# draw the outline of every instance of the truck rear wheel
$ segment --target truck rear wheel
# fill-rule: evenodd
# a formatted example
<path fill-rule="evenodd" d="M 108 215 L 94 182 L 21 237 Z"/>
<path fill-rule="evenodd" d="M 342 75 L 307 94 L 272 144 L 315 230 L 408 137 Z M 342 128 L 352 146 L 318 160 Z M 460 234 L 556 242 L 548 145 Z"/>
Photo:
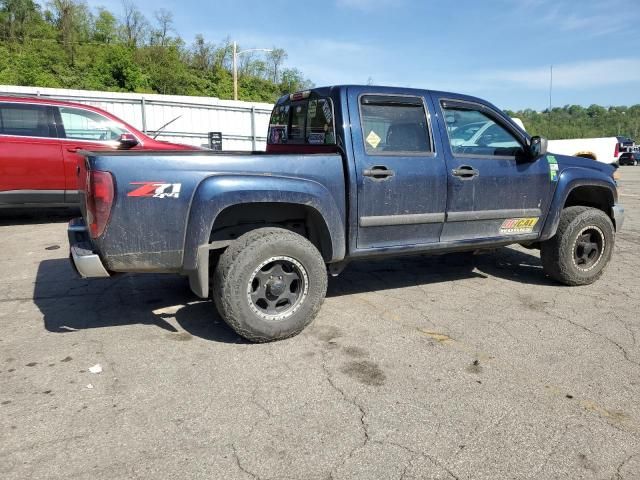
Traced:
<path fill-rule="evenodd" d="M 602 211 L 594 208 L 579 206 L 565 208 L 562 212 L 557 231 L 555 236 L 541 244 L 541 256 L 544 272 L 550 277 L 564 284 L 573 286 L 590 284 L 594 282 L 601 276 L 611 257 L 613 250 L 615 238 L 614 227 L 609 217 Z"/>
<path fill-rule="evenodd" d="M 265 342 L 287 338 L 297 334 L 310 324 L 319 311 L 325 296 L 327 287 L 327 272 L 323 258 L 315 246 L 305 238 L 293 232 L 279 228 L 262 228 L 244 234 L 228 247 L 221 256 L 214 273 L 213 284 L 213 297 L 218 311 L 229 326 L 245 339 L 255 342 Z"/>

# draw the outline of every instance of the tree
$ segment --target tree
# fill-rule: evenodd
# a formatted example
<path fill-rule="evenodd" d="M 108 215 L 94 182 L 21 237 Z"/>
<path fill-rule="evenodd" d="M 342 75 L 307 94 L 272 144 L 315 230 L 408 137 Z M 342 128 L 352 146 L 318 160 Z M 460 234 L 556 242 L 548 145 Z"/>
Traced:
<path fill-rule="evenodd" d="M 12 41 L 18 40 L 23 41 L 28 32 L 28 24 L 40 15 L 39 6 L 31 0 L 0 0 L 0 33 L 2 37 Z"/>
<path fill-rule="evenodd" d="M 194 67 L 199 70 L 209 70 L 213 67 L 214 59 L 215 45 L 206 41 L 202 34 L 197 34 L 191 49 L 191 62 Z"/>
<path fill-rule="evenodd" d="M 604 116 L 602 115 L 606 114 L 606 109 L 598 105 L 592 104 L 587 109 L 587 115 L 592 118 Z"/>
<path fill-rule="evenodd" d="M 117 18 L 110 12 L 103 8 L 99 8 L 94 23 L 93 33 L 92 37 L 94 41 L 107 44 L 114 42 L 117 38 Z"/>
<path fill-rule="evenodd" d="M 160 9 L 154 13 L 155 18 L 157 23 L 156 28 L 153 29 L 151 33 L 151 45 L 158 45 L 165 48 L 169 43 L 170 39 L 169 35 L 173 30 L 173 14 L 165 9 Z"/>
<path fill-rule="evenodd" d="M 214 63 L 215 67 L 221 69 L 225 68 L 230 71 L 231 70 L 232 56 L 232 43 L 229 37 L 223 40 L 221 47 L 217 48 L 214 54 Z"/>
<path fill-rule="evenodd" d="M 272 76 L 271 78 L 273 83 L 276 84 L 278 83 L 279 79 L 280 68 L 288 56 L 285 50 L 281 48 L 274 47 L 271 52 L 268 53 L 267 57 L 271 71 Z"/>
<path fill-rule="evenodd" d="M 77 43 L 82 40 L 87 40 L 91 15 L 85 2 L 74 0 L 52 0 L 50 5 L 52 10 L 53 20 L 59 31 L 62 39 L 62 43 L 64 47 L 71 59 L 71 65 L 75 60 L 75 55 Z"/>
<path fill-rule="evenodd" d="M 313 83 L 307 79 L 305 79 L 302 73 L 298 69 L 292 68 L 290 69 L 284 69 L 282 72 L 282 79 L 280 83 L 280 88 L 281 94 L 285 94 L 292 93 L 314 87 Z"/>
<path fill-rule="evenodd" d="M 175 30 L 171 11 L 162 9 L 155 12 L 151 26 L 132 0 L 124 0 L 122 14 L 118 19 L 109 8 L 88 9 L 86 0 L 49 0 L 44 10 L 35 0 L 0 0 L 0 83 L 5 84 L 135 92 L 153 92 L 171 94 L 216 96 L 220 98 L 232 98 L 233 86 L 231 71 L 232 43 L 228 37 L 216 45 L 201 35 L 197 35 L 192 45 L 186 46 Z M 275 48 L 270 55 L 248 53 L 239 57 L 241 74 L 239 84 L 243 99 L 270 102 L 278 98 L 283 90 L 292 91 L 308 88 L 312 84 L 297 69 L 286 69 L 284 65 L 287 55 L 283 49 Z"/>
<path fill-rule="evenodd" d="M 121 29 L 121 37 L 125 44 L 132 48 L 134 48 L 144 43 L 148 30 L 148 22 L 142 13 L 137 8 L 131 0 L 123 0 L 123 15 Z"/>
<path fill-rule="evenodd" d="M 98 90 L 105 90 L 129 92 L 137 92 L 152 91 L 147 73 L 143 72 L 131 49 L 121 44 L 100 49 L 95 58 L 90 71 L 87 76 L 87 88 Z"/>

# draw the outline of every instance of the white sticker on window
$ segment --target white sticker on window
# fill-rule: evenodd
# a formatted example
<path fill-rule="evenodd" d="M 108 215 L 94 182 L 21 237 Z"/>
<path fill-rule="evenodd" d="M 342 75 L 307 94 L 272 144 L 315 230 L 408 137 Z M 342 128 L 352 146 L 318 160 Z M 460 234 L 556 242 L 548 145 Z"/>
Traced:
<path fill-rule="evenodd" d="M 374 149 L 376 149 L 378 145 L 379 145 L 381 141 L 381 137 L 378 135 L 372 130 L 366 138 L 366 142 Z"/>
<path fill-rule="evenodd" d="M 317 111 L 317 101 L 312 99 L 309 103 L 308 108 L 308 117 L 312 119 L 316 117 Z"/>

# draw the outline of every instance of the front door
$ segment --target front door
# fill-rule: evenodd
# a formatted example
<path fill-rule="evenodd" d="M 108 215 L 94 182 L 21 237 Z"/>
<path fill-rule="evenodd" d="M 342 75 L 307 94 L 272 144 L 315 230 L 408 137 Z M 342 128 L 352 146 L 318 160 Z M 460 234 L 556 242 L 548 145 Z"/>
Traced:
<path fill-rule="evenodd" d="M 62 147 L 64 158 L 64 165 L 66 176 L 66 201 L 70 203 L 77 202 L 79 189 L 77 176 L 78 162 L 84 162 L 84 157 L 77 152 L 83 150 L 96 151 L 117 149 L 119 145 L 118 140 L 123 133 L 130 133 L 108 118 L 95 112 L 77 107 L 66 107 L 55 107 L 54 113 L 59 134 L 62 139 Z"/>
<path fill-rule="evenodd" d="M 446 147 L 448 183 L 447 206 L 447 220 L 441 235 L 441 242 L 507 237 L 527 239 L 534 238 L 542 227 L 550 199 L 552 186 L 556 180 L 545 155 L 532 161 L 525 154 L 526 137 L 501 114 L 487 105 L 440 98 L 434 94 L 434 103 L 441 108 L 440 131 Z"/>
<path fill-rule="evenodd" d="M 357 248 L 362 249 L 414 245 L 438 242 L 445 215 L 446 193 L 446 174 L 444 162 L 436 153 L 433 145 L 429 111 L 424 96 L 370 93 L 365 88 L 350 88 L 348 94 L 358 192 L 358 221 Z"/>

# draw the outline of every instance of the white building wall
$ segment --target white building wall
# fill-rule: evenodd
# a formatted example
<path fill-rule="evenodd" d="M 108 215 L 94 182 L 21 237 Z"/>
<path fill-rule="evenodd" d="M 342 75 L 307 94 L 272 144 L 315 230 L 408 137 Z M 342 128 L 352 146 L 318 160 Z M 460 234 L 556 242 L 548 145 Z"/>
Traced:
<path fill-rule="evenodd" d="M 93 105 L 109 112 L 137 128 L 153 136 L 155 131 L 174 118 L 181 116 L 165 128 L 157 139 L 180 143 L 206 146 L 208 142 L 208 132 L 221 132 L 223 139 L 223 150 L 264 150 L 269 119 L 273 105 L 268 103 L 221 100 L 219 98 L 109 92 L 0 85 L 0 94 L 23 95 L 36 95 L 42 97 Z"/>

